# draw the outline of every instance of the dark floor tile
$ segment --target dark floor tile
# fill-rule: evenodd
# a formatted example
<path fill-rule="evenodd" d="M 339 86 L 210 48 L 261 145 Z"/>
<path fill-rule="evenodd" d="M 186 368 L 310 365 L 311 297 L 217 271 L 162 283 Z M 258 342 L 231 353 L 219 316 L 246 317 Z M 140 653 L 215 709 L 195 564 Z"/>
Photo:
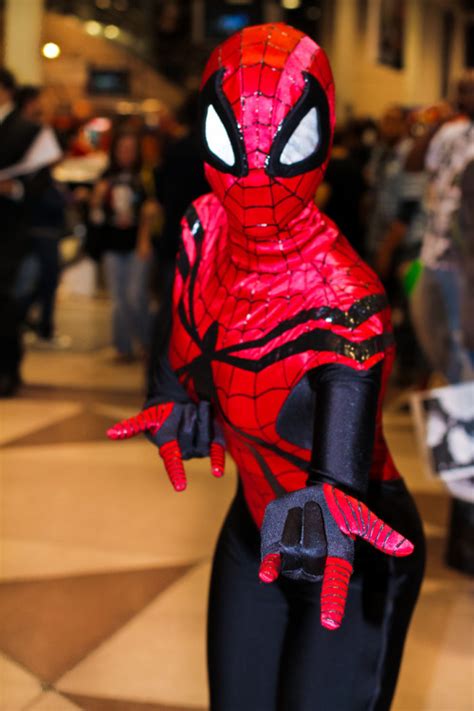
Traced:
<path fill-rule="evenodd" d="M 200 709 L 195 707 L 173 706 L 152 703 L 148 703 L 115 699 L 110 699 L 69 694 L 64 694 L 68 699 L 85 711 L 205 711 L 205 709 Z"/>
<path fill-rule="evenodd" d="M 102 574 L 23 582 L 12 582 L 0 584 L 0 649 L 20 664 L 44 681 L 50 683 L 56 680 L 139 612 L 165 589 L 189 570 L 189 565 L 155 569 Z"/>
<path fill-rule="evenodd" d="M 35 430 L 12 440 L 2 443 L 5 448 L 45 445 L 50 446 L 56 444 L 101 441 L 106 442 L 106 432 L 113 422 L 113 418 L 86 408 L 81 412 Z"/>
<path fill-rule="evenodd" d="M 144 394 L 138 391 L 124 390 L 120 389 L 120 384 L 118 383 L 116 388 L 112 390 L 111 388 L 63 386 L 47 384 L 30 384 L 26 383 L 21 389 L 19 393 L 19 399 L 46 400 L 58 401 L 70 400 L 79 403 L 97 403 L 111 405 L 122 405 L 139 406 L 143 400 Z"/>

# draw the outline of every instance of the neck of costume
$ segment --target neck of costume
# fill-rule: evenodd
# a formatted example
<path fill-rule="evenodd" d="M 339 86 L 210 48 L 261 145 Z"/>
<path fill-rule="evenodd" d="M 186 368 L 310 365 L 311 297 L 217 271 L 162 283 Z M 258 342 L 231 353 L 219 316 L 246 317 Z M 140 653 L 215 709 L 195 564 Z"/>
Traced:
<path fill-rule="evenodd" d="M 314 250 L 314 241 L 319 238 L 322 240 L 319 248 L 323 246 L 325 235 L 328 229 L 327 223 L 314 203 L 309 203 L 290 223 L 275 236 L 268 237 L 249 234 L 242 230 L 240 225 L 229 224 L 228 230 L 227 247 L 230 260 L 239 268 L 245 271 L 264 274 L 271 273 L 280 273 L 301 265 L 305 255 Z"/>

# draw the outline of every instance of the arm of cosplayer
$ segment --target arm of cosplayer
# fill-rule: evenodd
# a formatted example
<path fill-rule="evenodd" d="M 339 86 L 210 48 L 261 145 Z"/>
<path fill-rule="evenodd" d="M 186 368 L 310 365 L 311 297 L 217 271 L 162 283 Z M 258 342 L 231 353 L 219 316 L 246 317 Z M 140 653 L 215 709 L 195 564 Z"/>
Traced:
<path fill-rule="evenodd" d="M 205 401 L 193 402 L 179 381 L 170 364 L 168 356 L 168 344 L 171 327 L 171 304 L 168 298 L 162 306 L 156 324 L 154 343 L 148 380 L 148 396 L 142 411 L 135 416 L 117 423 L 106 432 L 109 439 L 118 440 L 127 439 L 143 433 L 157 446 L 172 485 L 176 491 L 183 491 L 187 485 L 183 461 L 191 458 L 211 456 L 211 473 L 218 478 L 224 474 L 225 460 L 225 450 L 223 434 L 213 415 L 211 403 Z"/>
<path fill-rule="evenodd" d="M 321 606 L 321 624 L 329 629 L 337 629 L 342 622 L 354 555 L 354 538 L 359 536 L 383 552 L 395 556 L 410 555 L 414 546 L 370 511 L 363 501 L 367 493 L 369 472 L 372 456 L 381 374 L 381 364 L 366 371 L 358 371 L 336 363 L 319 367 L 308 376 L 315 395 L 317 415 L 314 422 L 312 456 L 306 488 L 284 495 L 267 505 L 262 530 L 262 560 L 259 577 L 265 582 L 273 582 L 280 573 L 297 580 L 322 581 Z"/>
<path fill-rule="evenodd" d="M 156 383 L 159 388 L 152 392 L 142 411 L 135 416 L 119 422 L 109 429 L 107 434 L 110 439 L 127 439 L 143 433 L 157 446 L 172 484 L 176 491 L 183 491 L 186 487 L 187 483 L 183 460 L 208 456 L 211 458 L 211 473 L 218 478 L 224 474 L 225 452 L 223 435 L 213 416 L 211 404 L 205 401 L 195 403 L 190 400 L 178 380 L 169 363 L 167 356 L 163 355 L 160 359 L 156 368 Z"/>

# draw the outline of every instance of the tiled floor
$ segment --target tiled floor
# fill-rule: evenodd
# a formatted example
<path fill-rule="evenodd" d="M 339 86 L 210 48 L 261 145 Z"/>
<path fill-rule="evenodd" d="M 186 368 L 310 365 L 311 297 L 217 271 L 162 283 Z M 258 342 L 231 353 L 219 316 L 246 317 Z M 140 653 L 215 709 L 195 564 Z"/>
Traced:
<path fill-rule="evenodd" d="M 143 377 L 139 366 L 113 366 L 105 351 L 108 317 L 108 303 L 77 299 L 63 303 L 60 312 L 61 330 L 73 329 L 73 351 L 64 353 L 29 352 L 24 365 L 25 387 L 20 398 L 2 403 L 0 442 L 3 446 L 1 467 L 2 527 L 0 603 L 0 711 L 73 711 L 197 711 L 207 708 L 204 653 L 205 603 L 213 543 L 236 484 L 232 464 L 222 481 L 210 478 L 206 461 L 195 461 L 188 466 L 190 485 L 185 494 L 173 493 L 154 449 L 143 440 L 117 444 L 106 442 L 104 432 L 109 423 L 132 413 L 140 406 Z M 473 586 L 469 579 L 446 568 L 442 560 L 449 499 L 442 488 L 422 475 L 409 415 L 387 414 L 387 429 L 393 452 L 416 497 L 424 518 L 429 541 L 429 567 L 408 643 L 393 711 L 473 711 Z"/>

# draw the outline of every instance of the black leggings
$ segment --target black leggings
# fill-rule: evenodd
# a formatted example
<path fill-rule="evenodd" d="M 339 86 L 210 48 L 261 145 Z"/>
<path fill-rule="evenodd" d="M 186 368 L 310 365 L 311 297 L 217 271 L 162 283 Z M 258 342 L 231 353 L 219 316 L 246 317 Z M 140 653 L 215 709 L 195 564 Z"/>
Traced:
<path fill-rule="evenodd" d="M 354 575 L 351 582 L 344 621 L 338 631 L 328 631 L 320 625 L 320 583 L 297 582 L 282 578 L 272 585 L 261 584 L 258 578 L 259 556 L 259 533 L 249 513 L 240 487 L 227 515 L 217 544 L 210 589 L 208 633 L 208 662 L 212 711 L 385 711 L 390 708 L 398 675 L 406 633 L 417 598 L 423 574 L 425 553 L 422 527 L 415 505 L 402 481 L 371 485 L 368 503 L 371 509 L 415 544 L 415 552 L 409 557 L 396 559 L 385 556 L 363 543 L 357 543 Z"/>

